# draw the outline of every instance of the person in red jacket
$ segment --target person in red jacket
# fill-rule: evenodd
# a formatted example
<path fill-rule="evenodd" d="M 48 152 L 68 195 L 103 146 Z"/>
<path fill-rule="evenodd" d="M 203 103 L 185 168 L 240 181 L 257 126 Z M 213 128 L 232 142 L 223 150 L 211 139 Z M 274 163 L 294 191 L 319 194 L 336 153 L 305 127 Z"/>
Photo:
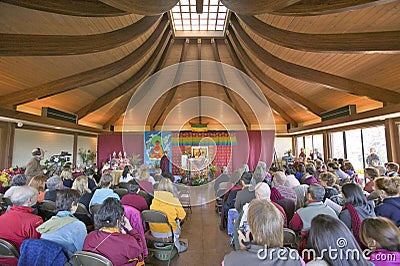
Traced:
<path fill-rule="evenodd" d="M 13 206 L 10 211 L 0 216 L 0 238 L 10 241 L 18 250 L 25 239 L 30 238 L 40 238 L 40 234 L 36 230 L 37 227 L 43 223 L 43 219 L 39 216 L 32 214 L 34 209 L 30 207 L 37 203 L 38 191 L 32 187 L 26 186 L 21 186 L 12 193 L 11 200 Z M 0 265 L 16 265 L 16 259 L 4 259 L 0 258 Z"/>

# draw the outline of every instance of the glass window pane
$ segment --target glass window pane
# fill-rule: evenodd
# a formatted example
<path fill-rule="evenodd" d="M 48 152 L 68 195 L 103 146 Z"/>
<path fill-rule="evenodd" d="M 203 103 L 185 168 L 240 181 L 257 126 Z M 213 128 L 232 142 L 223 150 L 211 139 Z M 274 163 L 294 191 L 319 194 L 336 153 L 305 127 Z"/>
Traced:
<path fill-rule="evenodd" d="M 385 127 L 383 126 L 379 126 L 377 127 L 366 128 L 362 129 L 363 135 L 363 142 L 365 155 L 364 155 L 366 160 L 367 158 L 371 151 L 371 148 L 375 149 L 375 153 L 377 154 L 379 158 L 380 164 L 387 162 L 387 154 L 385 132 Z M 374 163 L 376 162 L 371 162 Z"/>
<path fill-rule="evenodd" d="M 330 134 L 331 140 L 332 150 L 331 148 L 332 158 L 344 158 L 344 149 L 343 136 L 343 132 L 335 132 Z"/>
<path fill-rule="evenodd" d="M 361 135 L 361 129 L 357 129 L 353 130 L 345 131 L 346 141 L 347 158 L 352 164 L 357 172 L 362 172 L 363 170 L 363 166 L 362 146 Z"/>
<path fill-rule="evenodd" d="M 181 7 L 182 11 L 183 12 L 190 12 L 189 7 L 190 6 L 183 6 Z"/>
<path fill-rule="evenodd" d="M 218 7 L 216 6 L 210 6 L 209 8 L 210 12 L 218 12 Z"/>
<path fill-rule="evenodd" d="M 225 26 L 216 26 L 216 30 L 219 31 L 223 31 L 224 27 Z"/>
<path fill-rule="evenodd" d="M 312 159 L 317 159 L 315 152 L 318 152 L 320 157 L 321 156 L 323 160 L 323 149 L 324 151 L 323 142 L 323 135 L 321 134 L 316 134 L 318 135 L 313 135 L 313 142 L 314 154 L 314 158 Z"/>
<path fill-rule="evenodd" d="M 306 158 L 308 158 L 310 153 L 313 148 L 312 143 L 312 137 L 311 135 L 309 136 L 305 136 L 305 148 Z"/>
<path fill-rule="evenodd" d="M 190 14 L 188 13 L 182 13 L 182 18 L 185 19 L 190 19 Z"/>
<path fill-rule="evenodd" d="M 217 13 L 209 13 L 209 19 L 214 19 L 214 21 L 217 17 Z"/>
<path fill-rule="evenodd" d="M 300 153 L 300 149 L 303 148 L 303 137 L 297 137 L 297 144 L 296 151 L 296 155 L 297 157 Z"/>

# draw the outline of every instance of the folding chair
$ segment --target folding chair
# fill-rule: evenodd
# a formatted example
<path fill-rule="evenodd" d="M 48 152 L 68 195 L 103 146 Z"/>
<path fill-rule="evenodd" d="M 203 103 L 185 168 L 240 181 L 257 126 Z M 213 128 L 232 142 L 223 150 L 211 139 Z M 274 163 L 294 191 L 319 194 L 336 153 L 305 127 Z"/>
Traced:
<path fill-rule="evenodd" d="M 81 221 L 85 223 L 87 230 L 88 231 L 92 231 L 94 230 L 94 226 L 93 219 L 91 215 L 88 211 L 85 205 L 81 203 L 78 203 L 78 207 L 74 215 L 76 217 Z"/>
<path fill-rule="evenodd" d="M 120 199 L 121 198 L 125 195 L 128 194 L 128 190 L 125 188 L 118 188 L 114 189 L 114 192 L 119 195 Z"/>
<path fill-rule="evenodd" d="M 20 256 L 19 252 L 18 251 L 12 243 L 4 239 L 0 239 L 0 257 L 3 258 L 14 258 L 18 260 Z"/>
<path fill-rule="evenodd" d="M 162 212 L 153 210 L 145 210 L 141 212 L 143 222 L 151 223 L 164 224 L 168 226 L 171 232 L 171 236 L 167 238 L 157 238 L 152 235 L 149 229 L 145 234 L 148 250 L 154 252 L 159 252 L 160 250 L 154 247 L 152 247 L 160 243 L 170 247 L 164 251 L 169 251 L 168 266 L 169 266 L 171 260 L 178 252 L 174 244 L 174 235 L 172 227 L 168 220 L 166 214 Z"/>
<path fill-rule="evenodd" d="M 90 212 L 91 212 L 93 216 L 98 213 L 98 212 L 100 209 L 102 205 L 103 204 L 94 204 L 90 206 Z"/>
<path fill-rule="evenodd" d="M 296 233 L 292 230 L 287 228 L 283 228 L 283 232 L 284 238 L 283 244 L 284 246 L 292 248 L 297 249 L 297 240 Z"/>
<path fill-rule="evenodd" d="M 42 202 L 38 204 L 39 216 L 41 216 L 42 217 L 44 221 L 46 221 L 56 214 L 56 209 L 55 202 L 48 200 L 43 200 Z"/>
<path fill-rule="evenodd" d="M 77 251 L 72 255 L 71 260 L 74 266 L 113 266 L 112 262 L 107 258 L 99 254 L 91 252 L 83 251 Z"/>

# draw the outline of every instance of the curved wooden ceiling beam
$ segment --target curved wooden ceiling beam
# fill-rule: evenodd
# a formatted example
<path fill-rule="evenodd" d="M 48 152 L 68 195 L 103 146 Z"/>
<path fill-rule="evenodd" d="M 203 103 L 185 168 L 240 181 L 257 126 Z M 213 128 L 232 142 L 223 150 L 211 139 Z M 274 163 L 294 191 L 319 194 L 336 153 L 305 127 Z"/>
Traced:
<path fill-rule="evenodd" d="M 309 68 L 285 61 L 271 54 L 258 45 L 255 41 L 251 39 L 237 21 L 232 21 L 230 29 L 231 28 L 236 35 L 248 49 L 252 53 L 266 65 L 284 74 L 297 79 L 322 85 L 326 87 L 360 96 L 365 96 L 371 99 L 387 103 L 396 103 L 400 102 L 400 93 L 369 84 L 346 78 Z"/>
<path fill-rule="evenodd" d="M 287 123 L 289 123 L 295 127 L 297 127 L 298 123 L 291 116 L 287 114 L 285 110 L 284 110 L 265 93 L 264 90 L 261 90 L 268 102 L 268 103 L 272 109 L 276 111 Z M 235 67 L 239 69 L 242 72 L 248 75 L 250 75 L 249 74 L 237 56 L 237 55 L 234 51 L 233 46 L 229 38 L 227 40 L 226 38 L 228 50 Z M 246 85 L 250 88 L 252 87 L 251 85 L 247 84 L 247 79 L 246 79 L 241 76 L 241 78 Z"/>
<path fill-rule="evenodd" d="M 398 0 L 303 0 L 291 6 L 286 7 L 279 10 L 274 10 L 272 13 L 276 15 L 297 16 L 309 16 L 330 14 L 351 11 L 382 4 L 385 4 L 397 1 Z"/>
<path fill-rule="evenodd" d="M 119 119 L 125 112 L 127 107 L 134 92 L 138 88 L 134 88 L 119 99 L 115 105 L 119 106 L 118 110 L 117 110 L 112 114 L 110 119 L 103 125 L 103 129 L 109 129 L 110 126 L 115 124 Z M 161 70 L 165 64 L 168 55 L 171 47 L 172 41 L 171 39 L 168 43 L 168 45 L 162 54 L 162 56 L 156 68 L 152 74 L 154 74 Z M 152 82 L 154 79 L 154 83 L 157 80 L 152 78 Z"/>
<path fill-rule="evenodd" d="M 290 6 L 300 1 L 301 0 L 244 0 L 240 1 L 236 0 L 221 0 L 224 6 L 233 11 L 240 14 L 244 14 L 253 15 L 266 13 L 282 9 L 288 6 Z"/>
<path fill-rule="evenodd" d="M 332 34 L 313 34 L 299 33 L 280 29 L 269 25 L 265 23 L 253 16 L 248 16 L 238 15 L 239 19 L 252 31 L 266 40 L 282 46 L 298 50 L 316 52 L 352 53 L 388 53 L 396 53 L 400 52 L 400 31 L 376 32 L 354 33 Z M 231 16 L 231 21 L 237 20 L 236 16 Z"/>
<path fill-rule="evenodd" d="M 126 15 L 130 13 L 123 11 L 105 4 L 99 1 L 87 0 L 34 0 L 36 1 L 28 0 L 2 0 L 2 2 L 26 8 L 53 13 L 73 16 L 92 17 L 100 17 L 117 16 Z"/>
<path fill-rule="evenodd" d="M 297 104 L 313 113 L 318 116 L 326 110 L 320 107 L 311 101 L 291 90 L 274 80 L 264 73 L 250 58 L 246 53 L 235 36 L 230 33 L 228 37 L 232 39 L 231 44 L 236 52 L 236 53 L 241 61 L 254 76 L 262 83 L 268 88 L 284 98 Z"/>
<path fill-rule="evenodd" d="M 162 20 L 156 29 L 152 34 L 141 46 L 125 57 L 113 63 L 66 77 L 33 87 L 7 94 L 0 98 L 0 106 L 12 107 L 13 106 L 22 104 L 39 99 L 47 97 L 74 89 L 92 84 L 112 77 L 125 71 L 140 61 L 152 47 L 156 45 L 165 31 L 168 27 L 169 23 L 167 20 Z"/>
<path fill-rule="evenodd" d="M 170 38 L 172 34 L 171 31 L 166 31 L 163 35 L 162 39 L 155 50 L 152 55 L 143 67 L 131 77 L 123 83 L 118 86 L 107 93 L 101 96 L 93 102 L 80 109 L 76 114 L 78 115 L 78 119 L 81 119 L 105 105 L 117 98 L 128 92 L 128 91 L 142 83 L 155 69 L 160 58 L 167 45 Z"/>
<path fill-rule="evenodd" d="M 172 9 L 180 0 L 121 0 L 99 0 L 108 5 L 121 10 L 131 13 L 146 15 L 156 15 L 164 13 Z"/>
<path fill-rule="evenodd" d="M 100 34 L 72 36 L 70 35 L 41 35 L 19 34 L 12 34 L 0 33 L 0 56 L 52 56 L 69 55 L 84 54 L 98 52 L 115 48 L 132 41 L 138 38 L 159 20 L 160 16 L 154 16 L 150 17 L 145 17 L 133 24 L 124 28 L 114 31 Z"/>

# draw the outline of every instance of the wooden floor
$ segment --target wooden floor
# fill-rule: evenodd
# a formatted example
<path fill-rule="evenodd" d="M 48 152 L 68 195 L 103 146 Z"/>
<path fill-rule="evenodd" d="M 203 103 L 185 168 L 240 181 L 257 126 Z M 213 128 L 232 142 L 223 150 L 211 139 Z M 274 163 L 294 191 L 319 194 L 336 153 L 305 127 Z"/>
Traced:
<path fill-rule="evenodd" d="M 185 266 L 189 265 L 192 266 L 214 266 L 221 265 L 224 255 L 230 252 L 232 249 L 229 245 L 229 237 L 226 231 L 219 231 L 220 216 L 215 213 L 215 201 L 208 204 L 196 207 L 192 207 L 192 215 L 187 208 L 188 216 L 182 228 L 181 238 L 184 238 L 188 239 L 188 251 L 181 253 L 172 260 L 170 265 Z M 152 258 L 146 265 L 166 265 L 168 264 Z"/>

